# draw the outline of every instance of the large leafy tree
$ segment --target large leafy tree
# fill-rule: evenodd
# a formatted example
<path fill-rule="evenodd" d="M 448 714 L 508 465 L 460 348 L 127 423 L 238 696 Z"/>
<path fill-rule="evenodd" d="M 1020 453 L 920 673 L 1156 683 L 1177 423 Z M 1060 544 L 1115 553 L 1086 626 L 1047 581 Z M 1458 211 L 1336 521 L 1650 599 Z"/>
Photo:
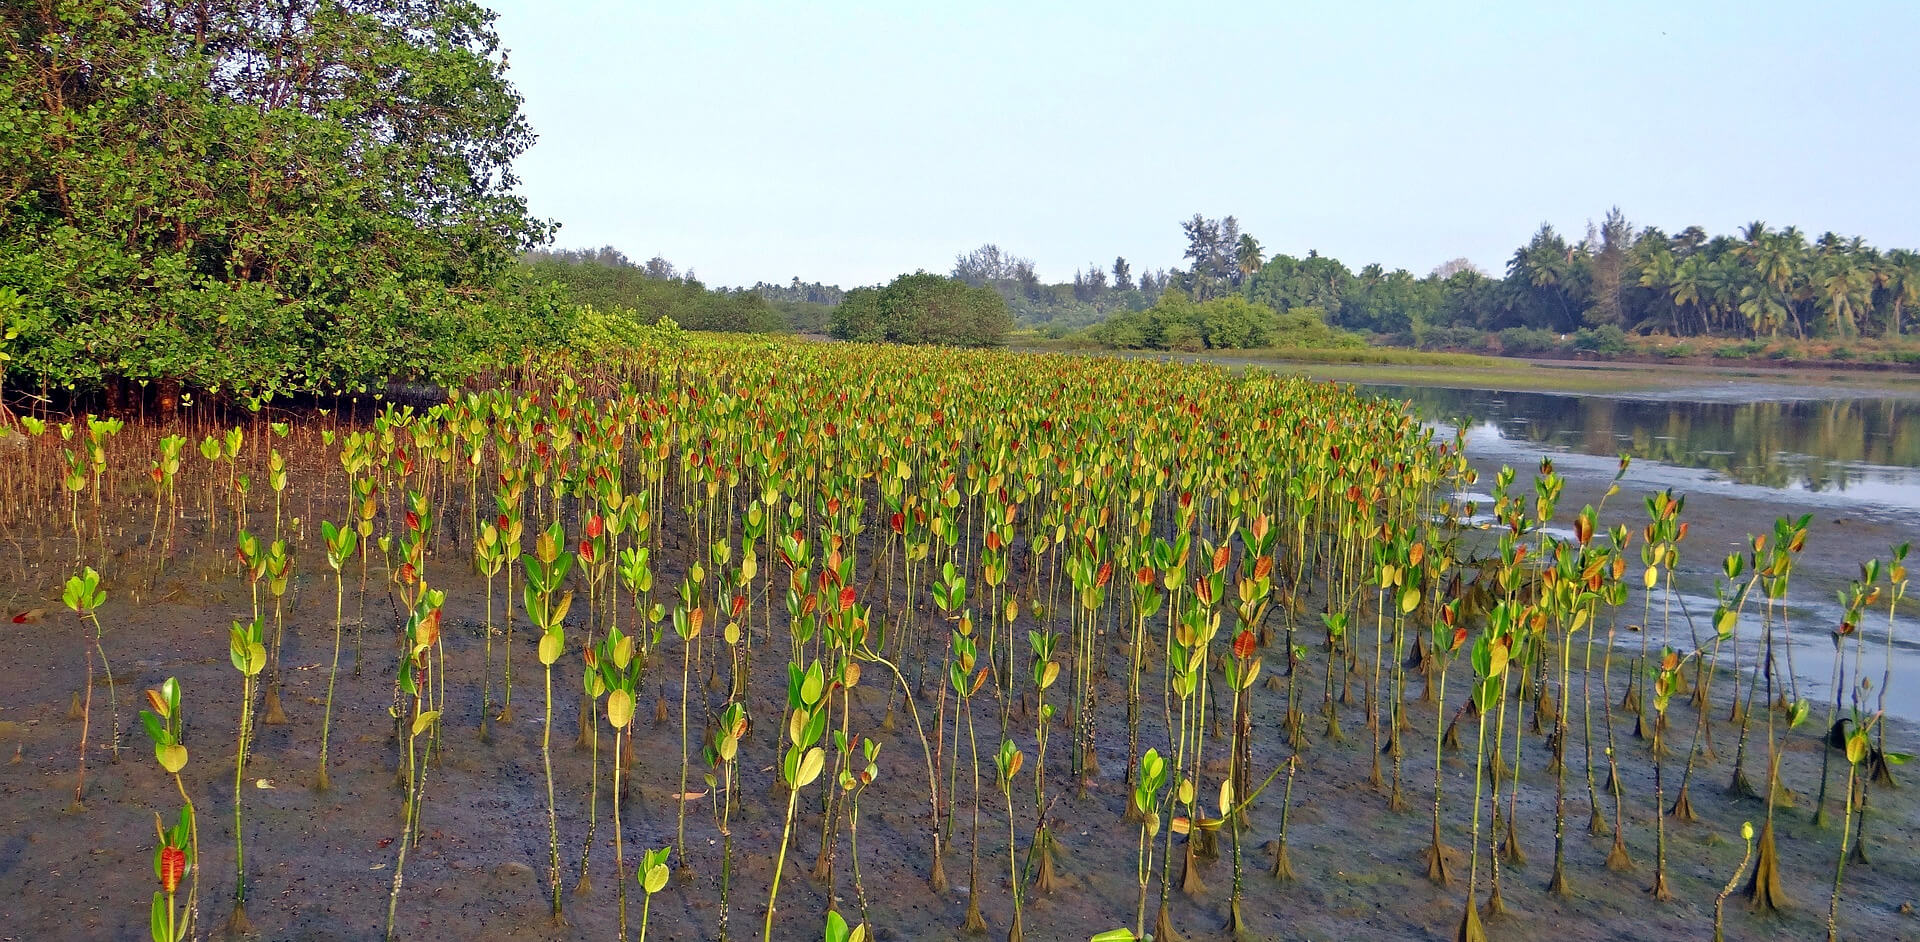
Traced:
<path fill-rule="evenodd" d="M 990 288 L 934 274 L 923 272 L 900 276 L 884 287 L 852 289 L 832 314 L 832 335 L 844 340 L 981 347 L 1002 345 L 1013 325 L 1005 300 Z"/>
<path fill-rule="evenodd" d="M 487 11 L 469 0 L 275 0 L 259 3 L 160 3 L 129 0 L 67 0 L 0 6 L 0 285 L 17 289 L 24 303 L 13 371 L 66 385 L 152 379 L 256 394 L 350 386 L 385 377 L 447 373 L 484 348 L 525 342 L 557 330 L 558 304 L 529 304 L 510 274 L 517 253 L 548 235 L 513 190 L 512 161 L 533 142 Z"/>

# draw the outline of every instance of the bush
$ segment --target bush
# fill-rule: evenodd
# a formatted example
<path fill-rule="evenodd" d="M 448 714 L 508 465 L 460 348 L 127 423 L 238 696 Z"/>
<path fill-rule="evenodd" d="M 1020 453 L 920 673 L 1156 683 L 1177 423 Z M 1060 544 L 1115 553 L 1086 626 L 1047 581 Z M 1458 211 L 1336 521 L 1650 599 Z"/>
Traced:
<path fill-rule="evenodd" d="M 1280 313 L 1237 294 L 1195 303 L 1179 291 L 1168 291 L 1149 309 L 1120 313 L 1087 331 L 1086 338 L 1111 349 L 1153 349 L 1181 351 L 1251 349 L 1277 347 L 1316 349 L 1347 349 L 1365 347 L 1362 337 L 1329 325 L 1319 308 L 1303 307 Z"/>
<path fill-rule="evenodd" d="M 899 277 L 885 287 L 850 290 L 832 315 L 832 335 L 845 340 L 962 346 L 1002 346 L 1014 326 L 1005 301 L 990 288 L 974 287 L 955 279 L 921 272 Z"/>
<path fill-rule="evenodd" d="M 1715 358 L 1728 359 L 1750 359 L 1766 351 L 1768 344 L 1765 340 L 1754 339 L 1724 345 L 1715 349 L 1712 354 Z"/>
<path fill-rule="evenodd" d="M 1541 329 L 1516 327 L 1502 330 L 1498 333 L 1498 339 L 1502 353 L 1524 355 L 1552 352 L 1560 347 L 1559 337 L 1551 331 Z"/>
<path fill-rule="evenodd" d="M 1418 345 L 1421 349 L 1429 350 L 1455 349 L 1481 351 L 1488 347 L 1488 335 L 1481 331 L 1470 327 L 1431 327 L 1421 333 Z"/>
<path fill-rule="evenodd" d="M 1610 356 L 1625 354 L 1628 350 L 1625 332 L 1617 326 L 1609 324 L 1593 328 L 1584 328 L 1575 332 L 1572 342 L 1573 349 Z"/>
<path fill-rule="evenodd" d="M 1360 335 L 1331 326 L 1325 322 L 1317 307 L 1300 307 L 1276 315 L 1266 346 L 1300 349 L 1360 349 L 1369 346 Z"/>

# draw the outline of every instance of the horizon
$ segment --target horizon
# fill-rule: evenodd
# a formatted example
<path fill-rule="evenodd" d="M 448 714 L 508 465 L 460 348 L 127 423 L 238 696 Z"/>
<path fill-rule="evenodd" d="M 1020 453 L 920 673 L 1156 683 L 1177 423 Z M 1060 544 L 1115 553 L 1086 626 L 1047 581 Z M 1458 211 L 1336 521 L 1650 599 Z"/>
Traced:
<path fill-rule="evenodd" d="M 1920 66 L 1901 46 L 1920 29 L 1920 8 L 1866 2 L 1839 10 L 1718 3 L 1674 13 L 1647 2 L 1602 9 L 1548 9 L 1507 1 L 1471 19 L 1409 5 L 1287 12 L 1232 4 L 1204 23 L 1178 11 L 1117 12 L 1076 2 L 1033 12 L 1003 4 L 905 12 L 843 4 L 805 13 L 730 2 L 671 12 L 600 2 L 553 7 L 503 0 L 497 25 L 538 142 L 517 164 L 532 213 L 562 224 L 551 248 L 614 247 L 639 261 L 659 254 L 714 285 L 816 281 L 854 287 L 917 270 L 949 272 L 954 257 L 988 242 L 1033 261 L 1049 283 L 1124 255 L 1137 271 L 1181 265 L 1181 219 L 1234 215 L 1270 254 L 1321 255 L 1420 274 L 1459 256 L 1495 275 L 1543 221 L 1574 241 L 1616 205 L 1635 226 L 1731 233 L 1751 220 L 1860 237 L 1880 247 L 1920 246 L 1920 186 L 1900 158 L 1920 143 L 1901 92 L 1920 85 Z"/>

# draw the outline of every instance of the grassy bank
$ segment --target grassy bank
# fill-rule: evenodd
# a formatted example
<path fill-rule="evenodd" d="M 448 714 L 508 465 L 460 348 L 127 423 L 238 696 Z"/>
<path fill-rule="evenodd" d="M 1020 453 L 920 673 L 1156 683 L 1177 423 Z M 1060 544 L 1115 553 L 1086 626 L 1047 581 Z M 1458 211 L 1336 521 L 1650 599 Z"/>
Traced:
<path fill-rule="evenodd" d="M 1536 392 L 1586 394 L 1655 394 L 1749 386 L 1766 396 L 1766 387 L 1776 387 L 1775 393 L 1920 397 L 1920 376 L 1894 372 L 1802 367 L 1794 368 L 1719 364 L 1542 360 L 1381 347 L 1350 349 L 1308 349 L 1286 348 L 1194 352 L 1110 351 L 1064 341 L 1022 341 L 1013 346 L 1018 350 L 1083 353 L 1260 368 L 1340 382 L 1464 387 Z"/>

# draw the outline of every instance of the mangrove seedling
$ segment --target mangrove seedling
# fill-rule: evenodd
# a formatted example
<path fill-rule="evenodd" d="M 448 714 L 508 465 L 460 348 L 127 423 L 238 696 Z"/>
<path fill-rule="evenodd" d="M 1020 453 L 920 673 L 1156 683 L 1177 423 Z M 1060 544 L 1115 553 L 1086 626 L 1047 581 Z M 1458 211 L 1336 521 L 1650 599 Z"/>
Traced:
<path fill-rule="evenodd" d="M 1724 942 L 1723 927 L 1723 914 L 1725 901 L 1734 891 L 1753 856 L 1754 848 L 1754 829 L 1750 820 L 1741 825 L 1741 835 L 1745 844 L 1745 848 L 1742 860 L 1729 880 L 1715 898 L 1713 913 L 1713 942 Z"/>
<path fill-rule="evenodd" d="M 234 786 L 235 885 L 232 911 L 226 925 L 229 935 L 244 935 L 252 931 L 245 911 L 246 893 L 246 876 L 243 840 L 243 786 L 248 753 L 253 733 L 253 701 L 258 677 L 267 664 L 263 619 L 257 616 L 245 626 L 236 621 L 232 624 L 229 637 L 230 661 L 243 677 L 238 726 Z"/>
<path fill-rule="evenodd" d="M 161 849 L 157 851 L 156 870 L 166 896 L 165 907 L 169 932 L 166 942 L 177 942 L 197 927 L 199 919 L 199 850 L 197 836 L 197 812 L 179 774 L 190 758 L 182 740 L 184 720 L 181 704 L 182 688 L 177 679 L 170 676 L 159 688 L 146 690 L 146 698 L 151 709 L 140 711 L 141 722 L 154 746 L 156 761 L 173 780 L 184 804 L 179 816 L 185 831 L 161 829 Z M 189 873 L 192 877 L 186 900 L 176 916 L 175 897 L 181 876 Z M 155 942 L 160 942 L 159 928 L 160 894 L 156 893 L 153 925 Z M 176 854 L 164 861 L 168 866 L 161 866 L 168 848 L 173 848 Z"/>
<path fill-rule="evenodd" d="M 671 846 L 646 851 L 635 876 L 644 891 L 643 908 L 640 927 L 639 942 L 645 942 L 650 912 L 651 897 L 666 887 L 671 875 L 667 863 L 672 850 Z"/>
<path fill-rule="evenodd" d="M 318 770 L 315 785 L 316 790 L 325 791 L 331 787 L 327 769 L 331 713 L 341 647 L 344 598 L 344 565 L 354 554 L 357 542 L 356 531 L 346 527 L 338 527 L 323 519 L 321 526 L 329 566 L 334 571 L 336 584 L 336 610 L 334 622 L 334 646 L 323 718 L 322 738 Z"/>
<path fill-rule="evenodd" d="M 82 644 L 86 662 L 86 676 L 81 714 L 81 733 L 78 751 L 78 766 L 72 810 L 76 812 L 84 810 L 85 780 L 85 764 L 90 722 L 92 690 L 94 685 L 93 656 L 97 651 L 108 682 L 110 697 L 110 710 L 113 714 L 111 729 L 113 755 L 117 759 L 118 728 L 117 723 L 117 697 L 111 672 L 102 644 L 102 627 L 96 611 L 105 602 L 105 592 L 100 587 L 100 575 L 91 567 L 86 567 L 80 575 L 69 578 L 63 592 L 63 603 L 86 623 L 90 622 L 93 627 L 92 646 L 87 645 L 84 635 Z"/>

